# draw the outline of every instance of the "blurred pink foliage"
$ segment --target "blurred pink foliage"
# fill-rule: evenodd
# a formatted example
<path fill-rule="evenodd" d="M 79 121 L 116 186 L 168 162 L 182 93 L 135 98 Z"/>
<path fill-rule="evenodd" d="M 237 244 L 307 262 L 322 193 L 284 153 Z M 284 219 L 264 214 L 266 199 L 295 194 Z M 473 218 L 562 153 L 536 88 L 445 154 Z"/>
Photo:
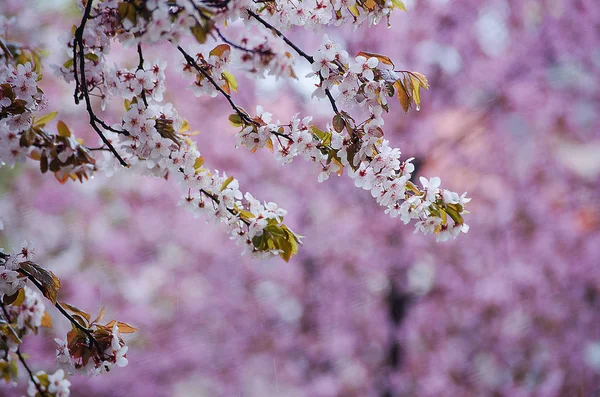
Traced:
<path fill-rule="evenodd" d="M 471 195 L 471 232 L 457 241 L 437 244 L 413 233 L 383 213 L 366 192 L 358 191 L 346 177 L 318 185 L 313 167 L 299 163 L 280 168 L 267 151 L 250 152 L 235 149 L 235 131 L 226 120 L 231 111 L 223 99 L 205 100 L 194 99 L 179 75 L 168 75 L 168 98 L 200 133 L 196 140 L 205 157 L 219 169 L 225 169 L 252 189 L 288 208 L 286 223 L 305 237 L 303 251 L 287 264 L 279 260 L 259 261 L 244 257 L 218 226 L 193 219 L 177 205 L 179 194 L 174 182 L 133 176 L 126 172 L 85 182 L 61 184 L 32 165 L 0 172 L 0 216 L 5 225 L 0 242 L 15 246 L 25 239 L 35 241 L 38 258 L 63 280 L 62 297 L 93 313 L 105 305 L 108 313 L 134 324 L 139 330 L 129 344 L 129 366 L 96 379 L 71 377 L 73 395 L 102 396 L 416 396 L 591 396 L 600 384 L 600 220 L 600 129 L 598 85 L 600 77 L 600 10 L 593 0 L 521 1 L 406 1 L 408 12 L 392 16 L 392 30 L 381 26 L 342 34 L 351 55 L 365 49 L 389 55 L 398 66 L 425 73 L 432 87 L 424 96 L 421 113 L 387 115 L 389 140 L 420 160 L 422 173 L 440 175 L 448 186 Z M 34 2 L 9 0 L 0 5 L 1 14 L 17 15 L 20 34 L 43 47 L 56 48 L 57 37 L 78 18 L 71 8 L 34 7 Z M 303 94 L 302 84 L 265 83 L 240 80 L 239 103 L 250 109 L 258 102 L 280 119 L 289 119 L 295 112 L 327 107 Z M 43 87 L 49 98 L 49 110 L 57 109 L 78 135 L 94 138 L 80 110 L 72 104 L 72 87 L 51 77 L 47 69 Z M 33 364 L 52 368 L 54 333 L 65 333 L 59 326 L 25 342 Z M 300 30 L 294 39 L 305 48 L 315 49 L 321 40 Z M 1 384 L 2 395 L 22 394 Z"/>

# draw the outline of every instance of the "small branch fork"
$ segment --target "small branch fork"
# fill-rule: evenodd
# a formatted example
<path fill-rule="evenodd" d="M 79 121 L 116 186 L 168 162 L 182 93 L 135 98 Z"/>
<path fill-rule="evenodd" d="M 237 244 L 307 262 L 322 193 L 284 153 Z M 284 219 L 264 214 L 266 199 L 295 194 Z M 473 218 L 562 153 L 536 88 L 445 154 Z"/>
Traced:
<path fill-rule="evenodd" d="M 306 53 L 285 36 L 283 33 L 257 14 L 250 10 L 247 10 L 248 14 L 273 32 L 278 36 L 283 39 L 285 43 L 289 45 L 296 53 L 305 59 L 311 64 L 314 64 L 314 57 Z M 330 90 L 326 87 L 325 92 L 331 104 L 332 108 L 336 114 L 340 114 L 336 104 L 335 100 L 331 94 Z M 319 75 L 320 80 L 321 78 L 321 82 L 324 80 L 320 74 Z"/>
<path fill-rule="evenodd" d="M 237 106 L 233 100 L 230 94 L 229 94 L 221 88 L 208 72 L 197 63 L 192 56 L 187 53 L 181 46 L 177 46 L 177 48 L 182 54 L 186 61 L 189 66 L 193 67 L 196 71 L 204 76 L 213 86 L 217 90 L 226 98 L 230 105 L 237 114 L 247 123 L 256 125 L 257 123 L 249 117 L 247 113 Z"/>
<path fill-rule="evenodd" d="M 177 48 L 183 55 L 188 65 L 192 67 L 199 73 L 203 75 L 213 86 L 216 89 L 226 98 L 232 108 L 240 117 L 246 124 L 257 126 L 259 125 L 256 121 L 250 118 L 248 114 L 235 104 L 230 94 L 223 90 L 206 70 L 199 65 L 181 46 L 177 46 Z M 272 134 L 279 136 L 286 139 L 290 141 L 293 139 L 288 136 L 280 133 L 276 131 L 271 131 Z"/>
<path fill-rule="evenodd" d="M 79 104 L 81 96 L 85 100 L 86 108 L 90 118 L 90 124 L 110 151 L 112 152 L 122 166 L 129 167 L 127 163 L 119 154 L 109 140 L 108 140 L 99 126 L 106 130 L 126 135 L 129 135 L 127 131 L 117 130 L 109 126 L 103 121 L 95 115 L 91 103 L 85 72 L 85 57 L 84 50 L 83 35 L 88 18 L 89 19 L 93 1 L 89 0 L 86 5 L 80 25 L 76 30 L 73 44 L 74 66 L 74 74 L 76 85 L 74 96 L 75 104 Z M 79 75 L 77 72 L 77 67 L 79 67 Z"/>

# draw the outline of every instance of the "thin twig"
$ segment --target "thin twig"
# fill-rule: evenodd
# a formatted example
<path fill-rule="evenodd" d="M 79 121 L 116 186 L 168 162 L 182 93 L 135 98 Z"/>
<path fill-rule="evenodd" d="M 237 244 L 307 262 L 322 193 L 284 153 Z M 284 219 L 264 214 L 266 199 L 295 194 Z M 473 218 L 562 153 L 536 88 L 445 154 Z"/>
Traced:
<path fill-rule="evenodd" d="M 226 98 L 230 105 L 233 109 L 243 120 L 249 124 L 258 124 L 249 117 L 247 113 L 240 109 L 235 103 L 232 98 L 230 94 L 223 90 L 206 70 L 203 69 L 181 46 L 177 46 L 177 48 L 183 55 L 188 65 L 194 68 L 198 72 L 202 74 L 213 86 L 216 89 Z"/>
<path fill-rule="evenodd" d="M 244 122 L 257 126 L 260 124 L 249 117 L 248 114 L 238 107 L 233 100 L 230 94 L 229 94 L 220 87 L 208 72 L 201 67 L 188 53 L 179 46 L 178 45 L 178 50 L 182 53 L 188 64 L 194 68 L 205 77 L 206 77 L 213 86 L 216 89 L 226 98 L 234 111 L 241 117 Z M 274 135 L 282 137 L 288 140 L 288 141 L 292 141 L 292 138 L 284 134 L 282 134 L 276 131 L 269 131 Z"/>
<path fill-rule="evenodd" d="M 139 59 L 139 63 L 137 69 L 138 70 L 143 70 L 144 60 L 142 51 L 141 44 L 138 44 L 137 49 Z M 148 104 L 143 85 L 142 86 L 141 96 L 146 109 L 148 106 Z"/>
<path fill-rule="evenodd" d="M 257 20 L 266 27 L 273 31 L 275 34 L 284 40 L 284 42 L 294 49 L 298 54 L 304 58 L 310 63 L 314 63 L 314 58 L 303 51 L 290 40 L 280 31 L 254 12 L 250 10 L 247 10 L 248 14 L 252 17 Z"/>
<path fill-rule="evenodd" d="M 245 224 L 249 227 L 250 224 L 251 223 L 241 217 L 238 212 L 237 213 L 234 209 L 228 208 L 227 207 L 228 212 L 237 217 Z M 203 189 L 199 191 L 204 194 L 211 199 L 218 205 L 220 204 L 220 200 L 213 194 Z"/>
<path fill-rule="evenodd" d="M 257 14 L 252 11 L 247 9 L 248 14 L 266 27 L 274 32 L 278 36 L 283 39 L 285 43 L 289 45 L 297 53 L 311 64 L 315 62 L 313 56 L 307 54 L 290 40 L 280 31 Z M 335 100 L 332 95 L 329 89 L 326 87 L 325 92 L 331 104 L 332 108 L 336 114 L 340 114 L 336 104 Z M 319 72 L 319 77 L 322 85 L 324 79 Z"/>
<path fill-rule="evenodd" d="M 129 166 L 119 154 L 111 143 L 106 137 L 97 124 L 99 124 L 105 129 L 114 132 L 121 133 L 128 135 L 126 131 L 120 132 L 120 131 L 110 127 L 96 116 L 92 107 L 85 75 L 85 62 L 83 38 L 84 29 L 91 11 L 93 1 L 88 1 L 82 17 L 81 23 L 75 32 L 75 36 L 73 45 L 78 47 L 79 57 L 79 66 L 81 77 L 79 87 L 81 94 L 85 100 L 86 104 L 86 108 L 90 118 L 90 124 L 104 143 L 118 160 L 121 165 L 128 168 Z M 77 55 L 77 50 L 74 50 L 74 55 Z M 74 59 L 74 64 L 77 64 L 77 59 Z"/>

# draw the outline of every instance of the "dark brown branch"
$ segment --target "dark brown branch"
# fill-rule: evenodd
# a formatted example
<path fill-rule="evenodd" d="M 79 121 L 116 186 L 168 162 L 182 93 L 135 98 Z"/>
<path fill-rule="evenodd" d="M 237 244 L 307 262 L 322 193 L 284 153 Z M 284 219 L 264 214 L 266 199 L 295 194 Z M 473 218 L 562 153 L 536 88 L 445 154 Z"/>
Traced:
<path fill-rule="evenodd" d="M 216 31 L 218 36 L 220 37 L 222 41 L 239 50 L 250 53 L 256 53 L 254 52 L 263 53 L 267 51 L 258 51 L 251 49 L 246 48 L 227 39 L 215 25 L 211 28 Z M 203 10 L 193 1 L 195 0 L 190 0 L 190 3 L 204 21 L 209 22 L 211 19 L 211 17 L 205 14 Z M 196 19 L 197 23 L 199 21 Z"/>
<path fill-rule="evenodd" d="M 106 137 L 102 131 L 98 126 L 98 124 L 106 130 L 118 133 L 122 133 L 128 135 L 127 131 L 120 131 L 110 127 L 96 116 L 92 107 L 85 74 L 85 62 L 83 38 L 84 29 L 91 12 L 93 1 L 88 1 L 82 17 L 81 23 L 75 32 L 74 45 L 74 55 L 79 55 L 79 65 L 80 73 L 79 90 L 76 89 L 76 98 L 79 91 L 85 100 L 86 108 L 90 118 L 90 124 L 104 143 L 118 160 L 121 165 L 125 167 L 129 166 L 119 154 L 111 143 Z M 74 65 L 78 60 L 74 58 Z M 76 78 L 77 80 L 77 73 L 75 73 Z M 75 48 L 78 47 L 78 52 Z"/>
<path fill-rule="evenodd" d="M 138 70 L 143 70 L 144 60 L 142 51 L 141 44 L 138 44 L 137 49 L 139 59 L 139 63 L 137 69 Z M 141 96 L 146 109 L 148 106 L 148 104 L 143 85 L 142 86 Z"/>
<path fill-rule="evenodd" d="M 335 113 L 339 115 L 339 111 L 336 104 L 335 100 L 332 95 L 329 89 L 325 89 L 326 96 L 327 96 Z"/>
<path fill-rule="evenodd" d="M 252 17 L 257 20 L 266 27 L 273 31 L 276 35 L 283 39 L 285 43 L 295 50 L 298 54 L 304 58 L 310 63 L 314 63 L 314 58 L 303 51 L 291 41 L 280 31 L 254 12 L 250 10 L 247 10 L 248 14 Z"/>

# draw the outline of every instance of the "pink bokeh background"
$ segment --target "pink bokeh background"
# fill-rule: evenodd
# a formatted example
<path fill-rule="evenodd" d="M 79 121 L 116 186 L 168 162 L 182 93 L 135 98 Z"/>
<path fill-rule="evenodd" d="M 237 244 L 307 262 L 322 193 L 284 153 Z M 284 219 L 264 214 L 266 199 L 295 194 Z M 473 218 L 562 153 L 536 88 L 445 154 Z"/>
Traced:
<path fill-rule="evenodd" d="M 7 248 L 30 239 L 37 249 L 37 260 L 62 279 L 61 299 L 93 313 L 106 306 L 107 316 L 133 324 L 140 330 L 129 339 L 129 365 L 97 378 L 72 377 L 72 396 L 175 396 L 288 397 L 592 396 L 600 391 L 600 262 L 600 91 L 600 9 L 593 0 L 511 1 L 476 1 L 406 0 L 408 12 L 393 15 L 391 28 L 334 29 L 326 33 L 344 41 L 350 54 L 364 50 L 386 54 L 400 67 L 424 73 L 432 88 L 424 94 L 422 110 L 405 115 L 397 103 L 386 117 L 386 132 L 392 144 L 419 161 L 419 176 L 440 176 L 447 188 L 473 196 L 468 217 L 471 231 L 452 242 L 436 243 L 384 214 L 368 193 L 356 188 L 348 177 L 333 178 L 319 185 L 313 165 L 299 161 L 281 167 L 267 150 L 253 154 L 235 147 L 235 129 L 226 121 L 231 110 L 222 98 L 196 99 L 178 71 L 181 61 L 170 47 L 147 49 L 146 57 L 164 56 L 170 65 L 166 97 L 200 134 L 195 138 L 208 165 L 236 176 L 244 188 L 261 199 L 274 201 L 289 211 L 285 223 L 305 237 L 301 253 L 287 264 L 280 260 L 260 261 L 238 256 L 240 251 L 219 226 L 195 218 L 178 206 L 179 190 L 173 180 L 152 179 L 123 171 L 109 178 L 101 175 L 85 183 L 59 184 L 50 174 L 42 175 L 33 163 L 0 171 L 0 216 L 6 227 L 0 234 L 0 246 Z M 5 1 L 0 4 L 1 14 L 18 16 L 11 38 L 49 49 L 48 63 L 60 62 L 59 39 L 79 17 L 71 2 Z M 325 124 L 332 116 L 327 103 L 310 99 L 310 82 L 252 81 L 241 77 L 236 101 L 248 109 L 260 104 L 282 121 L 299 112 L 316 115 Z M 42 86 L 49 99 L 48 111 L 57 110 L 75 134 L 95 144 L 83 107 L 72 104 L 72 87 L 56 79 L 48 66 Z M 52 308 L 55 328 L 27 338 L 23 347 L 34 370 L 55 368 L 53 338 L 66 332 L 68 324 Z M 299 30 L 290 35 L 303 49 L 314 53 L 322 37 Z M 138 62 L 134 50 L 114 48 L 114 60 L 132 66 Z M 15 389 L 1 382 L 0 395 L 23 395 L 26 379 Z M 115 122 L 121 109 L 116 103 L 105 117 Z M 297 59 L 299 77 L 307 68 Z"/>

